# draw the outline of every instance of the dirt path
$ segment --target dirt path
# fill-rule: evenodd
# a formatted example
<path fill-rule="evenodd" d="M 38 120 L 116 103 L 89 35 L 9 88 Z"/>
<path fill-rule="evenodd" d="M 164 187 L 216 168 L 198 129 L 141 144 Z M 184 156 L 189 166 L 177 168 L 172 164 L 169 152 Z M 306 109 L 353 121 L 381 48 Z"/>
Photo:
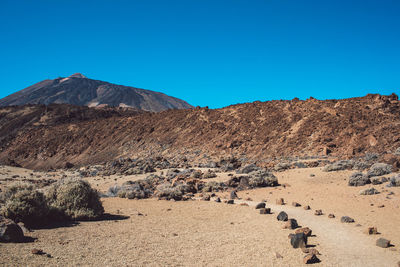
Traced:
<path fill-rule="evenodd" d="M 315 216 L 313 210 L 305 210 L 301 207 L 294 207 L 286 205 L 276 205 L 267 203 L 267 207 L 270 207 L 275 217 L 280 211 L 284 211 L 292 218 L 296 219 L 301 226 L 310 228 L 316 236 L 317 245 L 316 248 L 322 253 L 323 265 L 334 266 L 396 266 L 400 259 L 399 251 L 392 251 L 389 249 L 384 249 L 376 246 L 375 241 L 382 235 L 368 236 L 362 232 L 366 226 L 356 227 L 357 222 L 348 224 L 340 222 L 340 218 L 329 219 L 326 214 L 319 216 Z M 239 204 L 245 202 L 252 208 L 259 202 L 236 200 L 234 201 Z"/>

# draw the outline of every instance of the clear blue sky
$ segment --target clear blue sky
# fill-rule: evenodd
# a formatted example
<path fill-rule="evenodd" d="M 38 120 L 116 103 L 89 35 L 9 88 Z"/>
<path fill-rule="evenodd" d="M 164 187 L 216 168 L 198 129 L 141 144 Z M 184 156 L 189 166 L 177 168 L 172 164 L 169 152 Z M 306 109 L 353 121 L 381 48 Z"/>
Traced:
<path fill-rule="evenodd" d="M 106 1 L 44 0 L 0 0 L 0 98 L 44 79 L 68 76 L 78 71 L 91 78 L 158 91 L 186 100 L 191 104 L 215 108 L 233 104 L 260 100 L 304 98 L 311 96 L 320 99 L 362 96 L 368 93 L 388 94 L 400 91 L 400 0 L 357 1 L 339 0 L 241 0 L 181 0 Z"/>

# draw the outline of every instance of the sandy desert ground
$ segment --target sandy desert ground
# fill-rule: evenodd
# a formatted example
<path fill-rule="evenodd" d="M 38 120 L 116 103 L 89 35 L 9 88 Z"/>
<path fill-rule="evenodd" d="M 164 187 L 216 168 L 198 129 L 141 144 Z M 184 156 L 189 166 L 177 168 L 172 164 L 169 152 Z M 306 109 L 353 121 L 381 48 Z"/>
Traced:
<path fill-rule="evenodd" d="M 26 234 L 35 240 L 27 243 L 0 243 L 0 265 L 7 266 L 145 266 L 302 266 L 304 254 L 300 249 L 292 249 L 287 235 L 294 231 L 282 229 L 283 223 L 275 219 L 280 210 L 287 211 L 289 218 L 295 218 L 301 226 L 311 227 L 314 236 L 309 239 L 309 244 L 313 246 L 322 254 L 318 256 L 321 261 L 317 266 L 396 266 L 400 260 L 400 188 L 388 188 L 384 185 L 369 185 L 361 187 L 348 187 L 347 181 L 351 171 L 322 172 L 320 168 L 294 169 L 275 173 L 282 186 L 262 188 L 238 192 L 239 200 L 235 200 L 235 205 L 198 200 L 174 202 L 154 199 L 132 200 L 117 198 L 102 198 L 106 213 L 113 215 L 102 221 L 83 222 L 46 229 L 35 230 Z M 53 178 L 61 178 L 61 173 L 40 173 L 20 168 L 0 167 L 0 188 L 10 182 L 11 175 L 20 175 L 13 180 Z M 105 193 L 110 185 L 121 184 L 125 181 L 142 178 L 146 175 L 129 176 L 91 177 L 86 179 L 96 188 Z M 262 200 L 266 200 L 267 206 L 272 209 L 273 215 L 262 215 L 253 207 Z M 385 249 L 376 246 L 375 242 L 380 236 L 391 240 L 393 246 Z M 375 195 L 359 196 L 359 190 L 373 186 L 382 193 Z M 379 235 L 365 235 L 364 230 L 370 226 L 378 227 Z M 340 222 L 340 218 L 345 215 L 355 218 L 355 223 L 346 224 Z M 32 248 L 38 248 L 51 255 L 51 257 L 31 254 Z M 311 210 L 291 206 L 292 201 L 311 206 Z M 217 178 L 209 179 L 222 181 L 228 179 L 227 173 L 220 173 Z M 276 198 L 285 198 L 286 205 L 275 205 Z M 322 209 L 323 215 L 318 217 L 313 214 L 316 209 Z M 229 192 L 217 194 L 224 199 L 229 198 Z M 73 176 L 74 172 L 66 172 L 66 176 Z M 332 212 L 337 218 L 327 218 Z M 239 205 L 245 202 L 248 206 Z"/>

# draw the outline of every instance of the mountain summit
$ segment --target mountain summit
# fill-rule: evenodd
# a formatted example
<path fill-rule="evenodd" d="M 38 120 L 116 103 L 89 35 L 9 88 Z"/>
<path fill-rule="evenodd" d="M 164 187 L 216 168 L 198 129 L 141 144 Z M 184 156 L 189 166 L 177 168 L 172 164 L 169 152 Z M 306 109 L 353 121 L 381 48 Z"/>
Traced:
<path fill-rule="evenodd" d="M 62 103 L 92 107 L 101 105 L 116 106 L 131 107 L 143 110 L 157 112 L 169 109 L 181 109 L 192 108 L 192 106 L 186 102 L 177 98 L 166 95 L 162 93 L 133 87 L 118 85 L 102 81 L 90 79 L 80 73 L 75 73 L 68 77 L 62 77 L 55 79 L 42 81 L 6 97 L 0 100 L 0 106 L 20 105 L 29 104 L 41 104 Z"/>

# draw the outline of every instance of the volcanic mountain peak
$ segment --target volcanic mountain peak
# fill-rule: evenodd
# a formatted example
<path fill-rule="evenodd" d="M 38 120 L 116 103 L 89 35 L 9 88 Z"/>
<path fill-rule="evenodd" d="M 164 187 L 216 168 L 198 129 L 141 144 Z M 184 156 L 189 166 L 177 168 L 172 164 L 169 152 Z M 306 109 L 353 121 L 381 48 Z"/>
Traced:
<path fill-rule="evenodd" d="M 67 78 L 87 78 L 87 77 L 80 73 L 75 73 L 71 75 Z"/>
<path fill-rule="evenodd" d="M 83 106 L 120 106 L 131 107 L 148 111 L 157 112 L 169 109 L 182 109 L 193 108 L 190 104 L 180 99 L 166 95 L 162 93 L 138 88 L 114 84 L 98 80 L 90 79 L 80 73 L 75 73 L 68 77 L 62 77 L 52 80 L 46 80 L 35 84 L 0 100 L 0 106 L 22 105 L 29 104 L 41 104 L 62 103 Z"/>

